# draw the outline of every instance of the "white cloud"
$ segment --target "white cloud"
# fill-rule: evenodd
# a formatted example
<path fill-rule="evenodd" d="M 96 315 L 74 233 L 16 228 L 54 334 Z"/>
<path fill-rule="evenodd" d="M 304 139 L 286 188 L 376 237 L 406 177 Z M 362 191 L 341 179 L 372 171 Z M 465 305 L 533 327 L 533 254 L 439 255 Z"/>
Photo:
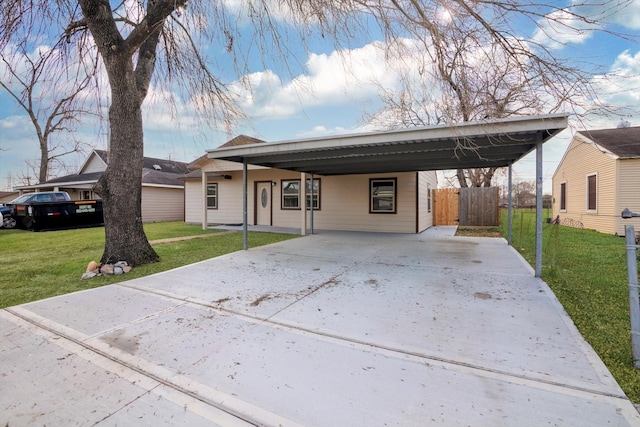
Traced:
<path fill-rule="evenodd" d="M 640 50 L 633 55 L 629 51 L 625 51 L 618 55 L 608 74 L 597 76 L 594 80 L 594 84 L 601 98 L 608 103 L 624 109 L 637 109 L 640 104 Z"/>
<path fill-rule="evenodd" d="M 539 27 L 534 34 L 532 41 L 537 44 L 545 46 L 552 49 L 560 49 L 570 43 L 577 44 L 582 44 L 592 37 L 595 30 L 599 28 L 593 24 L 589 24 L 579 19 L 567 10 L 558 10 L 547 15 L 544 20 L 539 22 Z"/>
<path fill-rule="evenodd" d="M 611 22 L 622 26 L 631 30 L 640 30 L 640 3 L 636 0 L 618 0 L 612 3 L 614 8 L 610 20 Z"/>
<path fill-rule="evenodd" d="M 538 27 L 531 41 L 552 49 L 560 49 L 569 44 L 584 44 L 598 31 L 609 31 L 612 24 L 619 25 L 628 30 L 640 30 L 640 3 L 636 0 L 615 0 L 603 2 L 599 0 L 572 0 L 572 4 L 566 8 L 556 10 L 548 14 L 538 22 Z"/>
<path fill-rule="evenodd" d="M 340 105 L 362 101 L 375 96 L 379 84 L 388 85 L 395 84 L 395 76 L 385 58 L 383 46 L 378 42 L 374 42 L 357 49 L 335 51 L 328 55 L 311 53 L 305 65 L 305 74 L 298 75 L 289 82 L 285 83 L 273 72 L 269 70 L 248 75 L 243 78 L 244 85 L 239 82 L 233 85 L 233 90 L 246 114 L 250 117 L 266 117 L 275 118 L 292 116 L 301 112 L 304 107 Z"/>

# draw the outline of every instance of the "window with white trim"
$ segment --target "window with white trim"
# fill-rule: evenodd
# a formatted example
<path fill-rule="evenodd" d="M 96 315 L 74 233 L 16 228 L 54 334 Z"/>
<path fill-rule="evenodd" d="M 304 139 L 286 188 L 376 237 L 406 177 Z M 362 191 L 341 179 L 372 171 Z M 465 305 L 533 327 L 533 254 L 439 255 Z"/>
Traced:
<path fill-rule="evenodd" d="M 210 183 L 208 184 L 207 185 L 207 208 L 210 209 L 218 209 L 218 184 L 216 183 Z"/>
<path fill-rule="evenodd" d="M 281 183 L 281 209 L 299 209 L 300 207 L 299 199 L 300 189 L 300 180 L 282 180 Z"/>
<path fill-rule="evenodd" d="M 300 180 L 282 180 L 281 183 L 282 192 L 281 207 L 283 210 L 290 209 L 300 209 Z M 306 183 L 306 208 L 310 209 L 312 197 L 314 210 L 320 210 L 320 193 L 321 189 L 320 184 L 320 179 L 313 179 L 313 196 L 311 193 L 311 181 L 309 178 Z"/>
<path fill-rule="evenodd" d="M 587 176 L 587 187 L 586 192 L 587 198 L 586 202 L 587 212 L 597 212 L 597 174 L 592 174 Z"/>
<path fill-rule="evenodd" d="M 566 186 L 567 188 L 566 182 L 562 182 L 561 184 L 560 182 L 560 211 L 566 211 L 566 207 L 567 197 Z"/>
<path fill-rule="evenodd" d="M 306 207 L 308 210 L 310 209 L 312 197 L 313 197 L 313 210 L 320 210 L 320 179 L 313 179 L 313 195 L 312 192 L 311 179 L 307 180 L 306 195 L 307 200 Z"/>
<path fill-rule="evenodd" d="M 370 179 L 370 213 L 396 213 L 397 195 L 397 178 L 386 178 L 384 179 Z"/>

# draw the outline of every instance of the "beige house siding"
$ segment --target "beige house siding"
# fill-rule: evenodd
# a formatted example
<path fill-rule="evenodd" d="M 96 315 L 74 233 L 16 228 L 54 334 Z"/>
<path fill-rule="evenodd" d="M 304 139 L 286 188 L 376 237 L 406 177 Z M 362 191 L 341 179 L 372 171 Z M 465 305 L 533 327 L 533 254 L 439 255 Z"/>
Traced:
<path fill-rule="evenodd" d="M 409 172 L 393 174 L 333 176 L 314 176 L 320 183 L 320 210 L 314 210 L 314 229 L 415 233 L 418 227 L 421 231 L 433 224 L 431 214 L 427 212 L 427 184 L 434 189 L 437 183 L 435 172 Z M 212 161 L 202 168 L 213 176 L 217 172 L 231 178 L 226 180 L 224 176 L 208 178 L 209 183 L 218 183 L 218 209 L 207 209 L 207 224 L 242 224 L 242 171 L 237 163 L 221 161 Z M 272 182 L 271 193 L 271 224 L 275 227 L 301 227 L 302 219 L 301 209 L 282 209 L 282 180 L 300 180 L 301 174 L 296 172 L 248 166 L 248 223 L 253 226 L 256 222 L 255 213 L 255 190 L 256 182 Z M 397 178 L 396 214 L 370 213 L 370 178 Z M 195 179 L 185 182 L 185 220 L 189 223 L 202 223 L 203 193 L 200 180 Z M 422 214 L 418 218 L 418 205 Z M 311 215 L 307 211 L 307 219 Z"/>
<path fill-rule="evenodd" d="M 169 188 L 144 186 L 142 190 L 142 218 L 143 222 L 180 221 L 184 220 L 184 193 L 182 188 Z"/>
<path fill-rule="evenodd" d="M 625 235 L 624 225 L 634 225 L 636 232 L 640 231 L 640 218 L 622 219 L 620 215 L 623 209 L 628 208 L 633 212 L 640 213 L 640 159 L 625 159 L 617 161 L 619 162 L 618 171 L 618 203 L 616 207 L 617 214 L 615 232 L 619 235 Z"/>
<path fill-rule="evenodd" d="M 202 203 L 202 187 L 201 180 L 186 180 L 184 189 L 185 203 L 185 222 L 188 224 L 202 224 L 202 214 L 203 210 Z"/>
<path fill-rule="evenodd" d="M 437 186 L 437 177 L 435 172 L 418 172 L 418 187 L 417 191 L 418 203 L 418 228 L 417 232 L 423 231 L 433 225 L 433 191 Z M 431 195 L 431 200 L 428 199 Z"/>
<path fill-rule="evenodd" d="M 583 142 L 577 136 L 571 143 L 566 153 L 553 177 L 553 217 L 559 215 L 561 219 L 569 219 L 582 223 L 584 227 L 606 233 L 615 233 L 616 218 L 619 214 L 616 210 L 616 188 L 617 162 L 615 158 L 592 144 Z M 597 177 L 597 210 L 593 212 L 587 210 L 587 177 L 595 173 Z M 560 211 L 560 183 L 566 183 L 566 211 Z"/>
<path fill-rule="evenodd" d="M 362 231 L 369 231 L 414 233 L 416 226 L 416 196 L 415 192 L 416 180 L 416 173 L 402 173 L 396 174 L 362 175 L 330 176 L 321 178 L 321 209 L 314 212 L 314 226 L 318 229 Z M 378 213 L 369 213 L 369 187 L 371 178 L 397 178 L 396 214 Z M 285 221 L 280 224 L 275 222 L 278 216 L 274 215 L 274 226 L 285 226 L 293 219 L 288 216 L 281 218 Z"/>

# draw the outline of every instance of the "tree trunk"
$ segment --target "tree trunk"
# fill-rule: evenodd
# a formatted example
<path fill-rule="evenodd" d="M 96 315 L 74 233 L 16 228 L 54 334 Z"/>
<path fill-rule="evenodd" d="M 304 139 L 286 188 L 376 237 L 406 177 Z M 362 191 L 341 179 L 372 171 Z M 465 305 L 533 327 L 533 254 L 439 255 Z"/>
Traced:
<path fill-rule="evenodd" d="M 459 182 L 459 184 L 461 188 L 465 188 L 468 187 L 468 186 L 465 175 L 465 170 L 463 169 L 457 169 L 457 171 L 456 175 Z"/>
<path fill-rule="evenodd" d="M 109 110 L 110 138 L 107 168 L 96 185 L 96 190 L 103 200 L 105 231 L 105 249 L 101 259 L 102 263 L 125 261 L 132 267 L 158 261 L 159 257 L 149 243 L 144 232 L 141 214 L 141 209 L 143 154 L 143 132 L 141 106 L 131 63 L 126 57 L 111 57 L 106 65 L 109 69 L 112 102 Z"/>

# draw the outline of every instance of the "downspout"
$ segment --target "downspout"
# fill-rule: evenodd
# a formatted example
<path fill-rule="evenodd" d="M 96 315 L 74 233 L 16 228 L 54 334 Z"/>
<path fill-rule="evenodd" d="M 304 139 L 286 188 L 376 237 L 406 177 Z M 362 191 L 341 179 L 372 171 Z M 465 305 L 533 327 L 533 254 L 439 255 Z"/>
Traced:
<path fill-rule="evenodd" d="M 248 181 L 247 162 L 246 158 L 243 158 L 243 249 L 248 251 L 248 217 L 247 213 L 248 209 L 248 200 L 247 193 Z"/>

